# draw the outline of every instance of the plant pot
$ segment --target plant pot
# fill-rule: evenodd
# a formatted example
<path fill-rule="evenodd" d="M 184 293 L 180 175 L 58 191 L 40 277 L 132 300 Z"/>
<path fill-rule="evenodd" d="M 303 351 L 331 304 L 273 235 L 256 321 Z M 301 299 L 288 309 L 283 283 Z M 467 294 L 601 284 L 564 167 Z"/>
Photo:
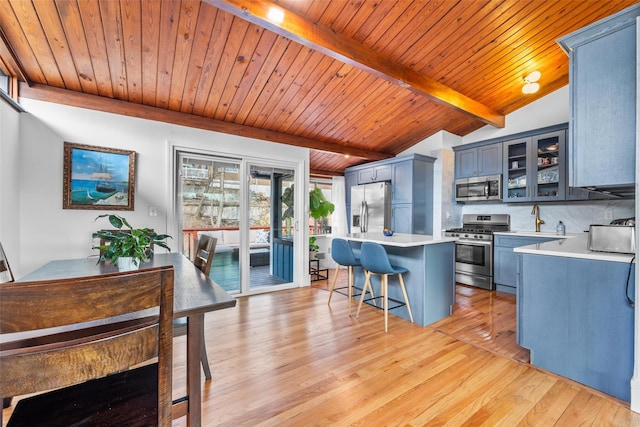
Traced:
<path fill-rule="evenodd" d="M 319 252 L 315 251 L 309 251 L 309 259 L 316 259 L 317 253 Z"/>
<path fill-rule="evenodd" d="M 138 270 L 139 268 L 139 260 L 135 259 L 132 257 L 119 257 L 117 260 L 117 266 L 119 271 L 129 271 Z"/>

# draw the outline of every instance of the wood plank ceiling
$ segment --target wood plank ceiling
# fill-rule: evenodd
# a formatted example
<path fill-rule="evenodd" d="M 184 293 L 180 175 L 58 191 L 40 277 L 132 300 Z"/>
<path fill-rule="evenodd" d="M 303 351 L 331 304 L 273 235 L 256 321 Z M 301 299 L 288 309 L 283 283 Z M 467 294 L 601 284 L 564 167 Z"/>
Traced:
<path fill-rule="evenodd" d="M 568 83 L 568 58 L 555 42 L 557 38 L 635 4 L 638 0 L 285 0 L 174 0 L 0 0 L 0 71 L 20 80 L 20 96 L 258 138 L 311 148 L 310 164 L 313 174 L 340 175 L 346 166 L 393 156 L 441 130 L 463 136 L 489 123 L 502 127 L 505 115 Z M 523 77 L 535 70 L 542 72 L 541 89 L 535 96 L 522 94 Z M 286 12 L 282 24 L 269 22 L 266 16 L 271 5 Z"/>

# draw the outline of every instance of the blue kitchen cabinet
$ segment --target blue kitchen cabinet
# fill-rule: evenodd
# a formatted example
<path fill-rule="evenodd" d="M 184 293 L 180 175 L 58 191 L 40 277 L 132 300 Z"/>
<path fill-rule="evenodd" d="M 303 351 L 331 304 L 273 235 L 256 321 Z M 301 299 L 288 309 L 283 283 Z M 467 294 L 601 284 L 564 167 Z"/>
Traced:
<path fill-rule="evenodd" d="M 516 294 L 517 280 L 517 276 L 518 254 L 512 250 L 517 247 L 557 240 L 555 237 L 535 237 L 527 236 L 505 235 L 495 234 L 494 239 L 493 268 L 494 270 L 494 282 L 496 285 L 496 290 L 513 294 Z"/>
<path fill-rule="evenodd" d="M 635 5 L 559 39 L 558 42 L 569 56 L 570 76 L 569 74 L 571 125 L 569 132 L 569 186 L 574 187 L 591 187 L 615 190 L 620 187 L 632 187 L 635 182 L 636 116 L 636 17 L 640 16 L 640 5 Z"/>
<path fill-rule="evenodd" d="M 391 190 L 392 226 L 395 232 L 415 234 L 433 234 L 433 165 L 436 159 L 432 157 L 416 154 L 408 155 L 352 167 L 345 169 L 345 177 L 347 213 L 349 228 L 351 219 L 350 210 L 350 190 L 353 185 L 367 183 L 374 172 L 376 179 L 387 177 L 386 181 L 391 182 Z"/>
<path fill-rule="evenodd" d="M 502 143 L 491 144 L 456 150 L 455 153 L 455 159 L 454 172 L 455 178 L 466 178 L 470 177 L 494 175 L 501 174 L 503 169 L 503 151 Z"/>
<path fill-rule="evenodd" d="M 627 299 L 634 300 L 635 270 L 628 263 L 520 253 L 519 258 L 520 264 L 520 281 L 517 297 L 517 324 L 519 345 L 530 350 L 531 364 L 581 383 L 628 402 L 630 398 L 630 382 L 633 374 L 634 340 L 634 309 Z"/>
<path fill-rule="evenodd" d="M 357 171 L 357 184 L 365 184 L 374 182 L 391 181 L 392 169 L 391 165 L 387 164 L 383 164 L 379 165 L 377 164 L 375 165 L 371 165 L 368 167 L 363 168 Z"/>

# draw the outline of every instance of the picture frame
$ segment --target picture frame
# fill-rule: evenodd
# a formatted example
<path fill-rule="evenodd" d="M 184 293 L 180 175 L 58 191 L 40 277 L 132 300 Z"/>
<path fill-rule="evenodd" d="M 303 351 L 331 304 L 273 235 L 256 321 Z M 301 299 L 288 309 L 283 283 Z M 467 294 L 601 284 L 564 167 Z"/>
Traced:
<path fill-rule="evenodd" d="M 63 209 L 118 210 L 134 210 L 136 152 L 133 151 L 64 142 L 63 191 Z"/>

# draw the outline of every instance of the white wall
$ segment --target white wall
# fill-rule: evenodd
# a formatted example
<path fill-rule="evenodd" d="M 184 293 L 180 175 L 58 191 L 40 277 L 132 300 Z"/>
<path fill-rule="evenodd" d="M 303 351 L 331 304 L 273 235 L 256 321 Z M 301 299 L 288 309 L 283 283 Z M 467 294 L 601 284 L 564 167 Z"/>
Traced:
<path fill-rule="evenodd" d="M 171 146 L 176 145 L 241 156 L 249 153 L 267 163 L 283 159 L 282 153 L 286 151 L 287 159 L 302 165 L 300 172 L 308 171 L 308 149 L 287 146 L 285 151 L 278 144 L 129 117 L 21 98 L 21 104 L 30 113 L 22 115 L 20 122 L 20 152 L 15 164 L 18 173 L 20 209 L 18 214 L 11 212 L 10 216 L 20 216 L 19 243 L 20 258 L 13 271 L 18 278 L 52 259 L 85 257 L 93 255 L 91 234 L 107 224 L 94 222 L 96 216 L 110 211 L 62 209 L 63 141 L 107 147 L 136 150 L 137 155 L 135 201 L 135 211 L 119 211 L 134 226 L 145 226 L 175 236 L 169 245 L 177 251 L 179 238 L 173 233 L 174 227 L 170 222 L 172 215 L 172 171 Z M 157 217 L 148 216 L 148 206 L 158 207 Z M 298 188 L 307 188 L 304 175 Z M 0 174 L 6 178 L 4 167 Z"/>
<path fill-rule="evenodd" d="M 20 153 L 19 132 L 20 113 L 15 110 L 3 101 L 0 101 L 0 239 L 11 268 L 15 275 L 15 268 L 20 264 L 19 245 L 19 230 L 21 219 L 19 208 L 19 157 Z"/>

